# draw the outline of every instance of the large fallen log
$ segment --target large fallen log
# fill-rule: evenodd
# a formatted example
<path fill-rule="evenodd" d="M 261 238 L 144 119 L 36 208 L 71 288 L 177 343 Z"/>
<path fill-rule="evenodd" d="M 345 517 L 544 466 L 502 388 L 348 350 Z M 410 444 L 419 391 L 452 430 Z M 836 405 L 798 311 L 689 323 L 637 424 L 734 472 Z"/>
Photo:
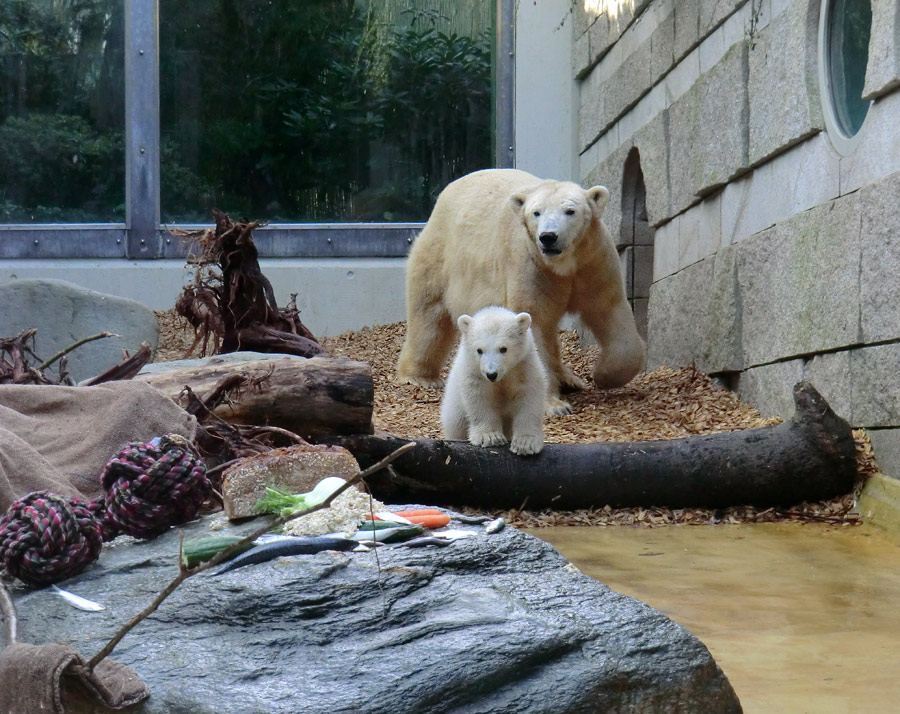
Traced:
<path fill-rule="evenodd" d="M 177 402 L 186 385 L 199 395 L 211 392 L 222 379 L 234 375 L 244 375 L 249 384 L 214 409 L 214 414 L 232 423 L 274 426 L 281 427 L 307 439 L 339 434 L 371 434 L 374 391 L 371 368 L 367 363 L 341 358 L 314 357 L 307 359 L 292 358 L 218 363 L 208 361 L 205 365 L 136 376 L 136 380 L 148 382 Z"/>
<path fill-rule="evenodd" d="M 856 477 L 855 447 L 849 424 L 836 415 L 813 387 L 802 381 L 794 387 L 796 412 L 792 419 L 776 426 L 661 441 L 579 444 L 547 444 L 538 456 L 520 457 L 503 448 L 479 448 L 463 442 L 420 439 L 414 449 L 393 463 L 391 473 L 383 472 L 367 481 L 375 497 L 386 502 L 507 509 L 523 507 L 565 510 L 606 506 L 623 507 L 720 508 L 743 505 L 782 506 L 826 499 L 851 491 Z M 407 440 L 391 437 L 357 435 L 328 440 L 348 448 L 363 467 L 382 458 Z"/>

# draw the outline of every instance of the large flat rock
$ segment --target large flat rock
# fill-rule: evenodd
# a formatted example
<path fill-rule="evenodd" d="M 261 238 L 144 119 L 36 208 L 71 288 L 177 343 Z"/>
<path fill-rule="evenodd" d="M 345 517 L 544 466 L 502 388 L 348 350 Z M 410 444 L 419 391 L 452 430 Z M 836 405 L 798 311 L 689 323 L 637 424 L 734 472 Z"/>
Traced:
<path fill-rule="evenodd" d="M 152 310 L 136 301 L 96 292 L 62 280 L 17 279 L 0 284 L 0 337 L 12 337 L 24 329 L 37 328 L 35 339 L 35 352 L 42 359 L 47 359 L 80 339 L 103 332 L 110 332 L 120 336 L 94 341 L 81 346 L 67 355 L 68 370 L 75 383 L 97 375 L 123 361 L 123 349 L 133 354 L 145 340 L 156 350 L 159 333 L 156 317 Z M 50 368 L 55 371 L 59 363 Z"/>
<path fill-rule="evenodd" d="M 215 576 L 207 572 L 188 579 L 157 611 L 123 639 L 112 656 L 135 669 L 153 692 L 139 712 L 160 713 L 274 714 L 292 712 L 434 714 L 442 712 L 675 713 L 732 713 L 742 711 L 732 688 L 703 644 L 665 615 L 582 574 L 547 543 L 511 528 L 489 536 L 479 526 L 458 526 L 478 531 L 477 537 L 457 541 L 445 548 L 381 548 L 375 553 L 325 553 L 281 559 Z M 21 639 L 33 644 L 54 641 L 71 645 L 90 657 L 123 623 L 137 613 L 176 573 L 178 533 L 173 531 L 147 543 L 123 539 L 106 546 L 98 563 L 62 586 L 108 606 L 103 613 L 77 611 L 50 591 L 13 587 Z M 187 538 L 208 534 L 206 520 L 185 527 Z"/>

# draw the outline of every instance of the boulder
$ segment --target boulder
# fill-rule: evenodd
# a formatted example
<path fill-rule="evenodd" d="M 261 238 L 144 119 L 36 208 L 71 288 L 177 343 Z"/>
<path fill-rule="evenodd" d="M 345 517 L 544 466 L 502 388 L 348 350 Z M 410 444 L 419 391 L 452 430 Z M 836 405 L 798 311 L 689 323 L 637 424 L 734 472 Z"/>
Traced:
<path fill-rule="evenodd" d="M 112 658 L 133 668 L 153 692 L 135 711 L 144 713 L 239 714 L 389 712 L 399 714 L 483 712 L 548 713 L 738 713 L 742 709 L 728 681 L 702 642 L 661 613 L 582 574 L 547 543 L 511 528 L 489 535 L 480 527 L 451 522 L 451 527 L 476 531 L 476 535 L 444 547 L 383 547 L 376 551 L 293 556 L 216 575 L 210 570 L 188 579 L 152 616 L 138 624 L 117 646 Z M 30 591 L 16 585 L 11 589 L 18 610 L 20 639 L 28 643 L 61 642 L 91 657 L 177 573 L 178 530 L 149 542 L 120 539 L 106 546 L 99 561 L 61 587 L 106 605 L 105 612 L 77 611 L 50 590 Z M 183 528 L 187 539 L 209 534 L 210 516 Z M 215 532 L 245 532 L 259 521 Z"/>
<path fill-rule="evenodd" d="M 28 328 L 37 328 L 35 339 L 35 352 L 43 361 L 82 338 L 104 332 L 110 332 L 120 336 L 98 340 L 82 345 L 66 356 L 70 376 L 76 382 L 98 375 L 123 360 L 123 349 L 133 354 L 145 340 L 154 351 L 158 345 L 159 332 L 157 318 L 151 309 L 136 301 L 96 292 L 62 280 L 18 279 L 0 284 L 0 336 L 11 337 Z M 50 369 L 58 369 L 58 363 Z"/>

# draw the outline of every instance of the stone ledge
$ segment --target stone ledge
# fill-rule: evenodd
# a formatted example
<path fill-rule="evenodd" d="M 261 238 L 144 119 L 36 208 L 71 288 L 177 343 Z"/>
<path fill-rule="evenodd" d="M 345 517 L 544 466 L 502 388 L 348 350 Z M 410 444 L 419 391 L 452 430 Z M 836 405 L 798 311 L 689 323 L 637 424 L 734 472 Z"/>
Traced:
<path fill-rule="evenodd" d="M 857 508 L 865 524 L 875 527 L 896 544 L 900 544 L 900 481 L 877 472 L 867 480 L 858 501 Z"/>

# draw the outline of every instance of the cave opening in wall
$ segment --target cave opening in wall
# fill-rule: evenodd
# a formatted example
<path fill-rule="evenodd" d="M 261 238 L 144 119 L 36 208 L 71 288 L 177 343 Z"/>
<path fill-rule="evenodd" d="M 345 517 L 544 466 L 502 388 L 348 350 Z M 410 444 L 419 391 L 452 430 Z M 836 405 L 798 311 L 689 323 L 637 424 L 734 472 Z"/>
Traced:
<path fill-rule="evenodd" d="M 871 103 L 863 98 L 869 43 L 871 33 L 872 11 L 870 0 L 823 0 L 820 17 L 819 50 L 823 105 L 828 132 L 836 149 L 842 153 L 847 153 L 856 144 L 853 140 L 860 132 Z"/>
<path fill-rule="evenodd" d="M 649 293 L 653 272 L 654 231 L 649 223 L 646 205 L 646 190 L 641 165 L 639 150 L 635 147 L 629 152 L 624 165 L 622 197 L 622 213 L 621 234 L 617 242 L 625 283 L 627 297 L 634 313 L 638 329 L 643 338 L 647 340 L 647 312 Z"/>

